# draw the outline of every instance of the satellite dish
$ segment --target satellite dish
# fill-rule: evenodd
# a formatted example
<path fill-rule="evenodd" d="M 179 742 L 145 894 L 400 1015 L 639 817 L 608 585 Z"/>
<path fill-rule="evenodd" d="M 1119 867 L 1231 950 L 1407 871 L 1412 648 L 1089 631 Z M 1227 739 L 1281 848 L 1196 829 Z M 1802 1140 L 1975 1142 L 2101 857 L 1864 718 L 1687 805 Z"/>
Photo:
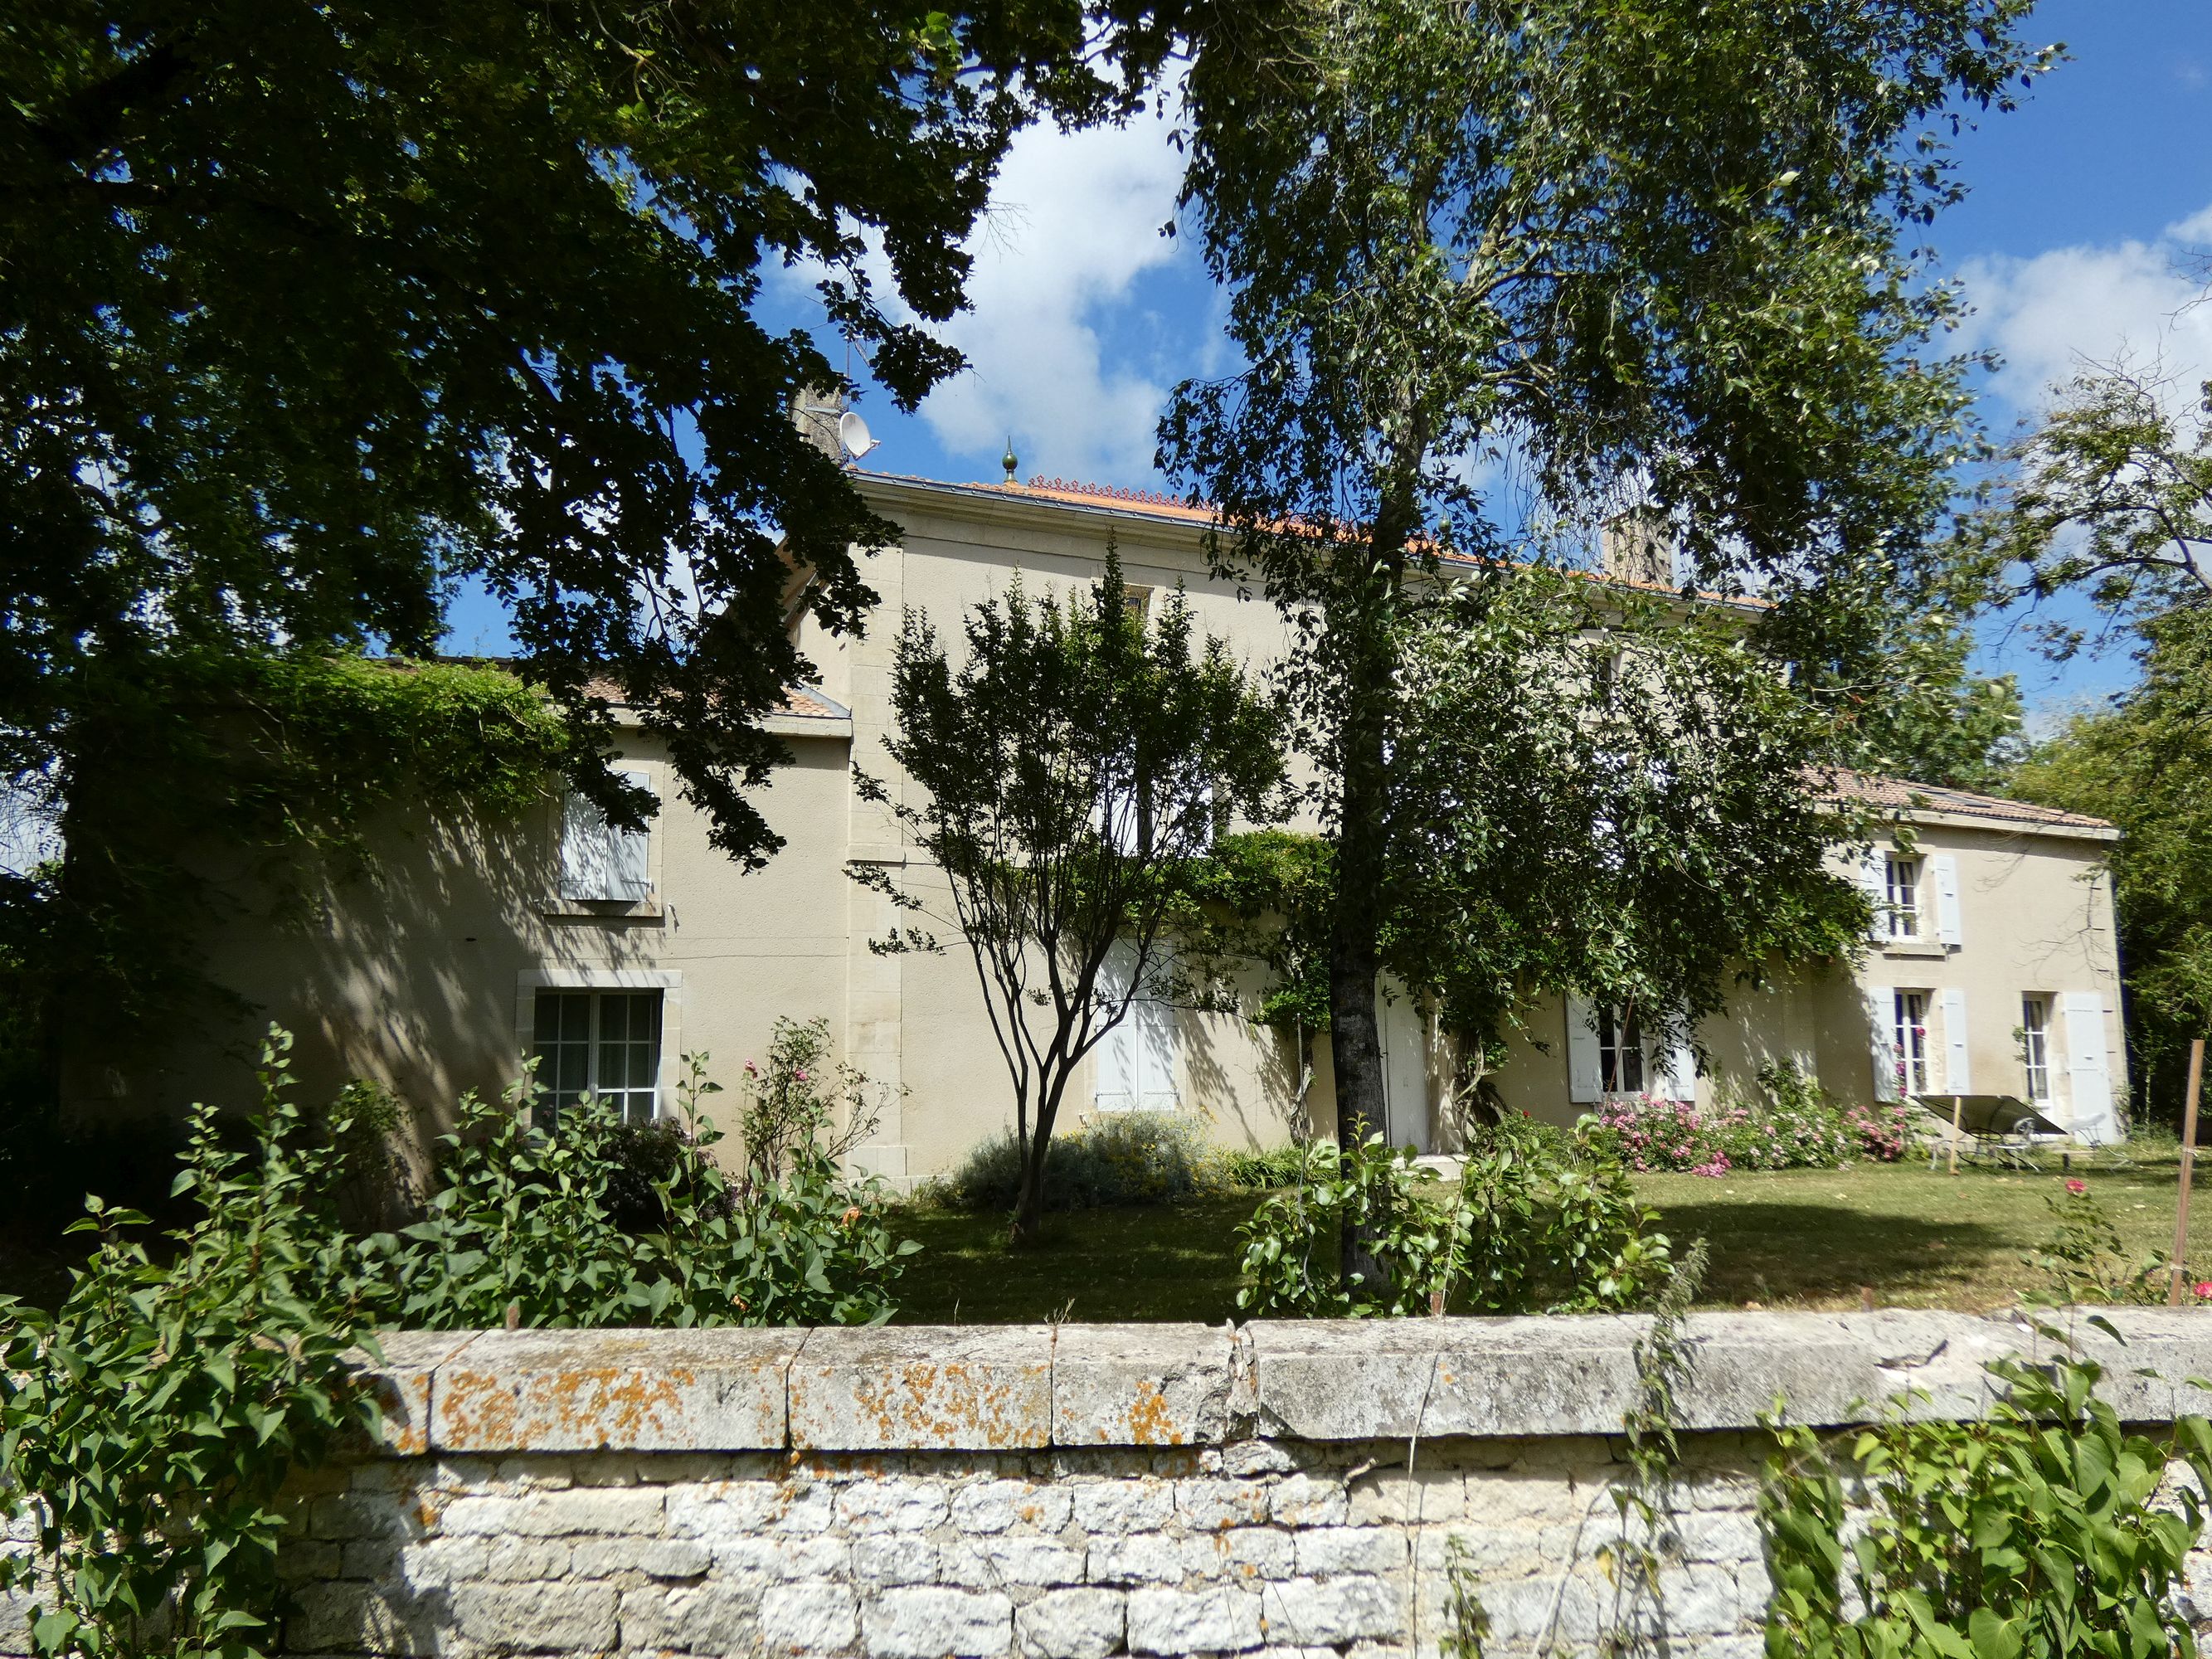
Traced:
<path fill-rule="evenodd" d="M 857 462 L 878 446 L 863 418 L 855 411 L 848 410 L 842 414 L 838 422 L 838 434 L 841 443 L 849 457 Z"/>

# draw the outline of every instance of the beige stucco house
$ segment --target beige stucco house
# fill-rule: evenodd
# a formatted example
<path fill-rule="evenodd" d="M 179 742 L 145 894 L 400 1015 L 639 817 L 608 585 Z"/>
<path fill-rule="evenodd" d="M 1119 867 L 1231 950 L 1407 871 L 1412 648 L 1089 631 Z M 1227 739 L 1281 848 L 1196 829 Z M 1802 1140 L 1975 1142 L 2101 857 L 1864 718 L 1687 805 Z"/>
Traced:
<path fill-rule="evenodd" d="M 868 949 L 895 921 L 886 902 L 848 878 L 853 866 L 888 866 L 927 887 L 890 820 L 854 792 L 854 765 L 898 784 L 885 754 L 890 655 L 902 607 L 921 607 L 946 629 L 1020 570 L 1032 588 L 1095 580 L 1111 533 L 1133 586 L 1187 589 L 1199 623 L 1257 666 L 1285 647 L 1274 608 L 1208 574 L 1200 514 L 1172 501 L 1073 485 L 954 485 L 864 473 L 864 493 L 905 535 L 864 564 L 883 605 L 866 638 L 802 637 L 820 678 L 770 723 L 792 750 L 760 804 L 787 845 L 762 872 L 744 876 L 708 845 L 706 822 L 681 802 L 656 743 L 635 727 L 622 760 L 664 803 L 648 833 L 623 837 L 572 803 L 507 828 L 397 821 L 378 830 L 382 877 L 329 893 L 319 926 L 292 933 L 245 921 L 214 944 L 214 974 L 295 1031 L 302 1085 L 320 1091 L 356 1073 L 381 1079 L 425 1113 L 440 1113 L 462 1089 L 496 1091 L 537 1052 L 544 1083 L 564 1093 L 592 1088 L 643 1116 L 668 1102 L 684 1052 L 705 1052 L 723 1082 L 763 1050 L 775 1017 L 825 1018 L 844 1057 L 884 1085 L 881 1124 L 858 1162 L 900 1182 L 945 1169 L 1011 1119 L 1011 1093 L 967 955 L 884 957 Z M 1700 1031 L 1709 1075 L 1597 1011 L 1557 1003 L 1536 1009 L 1498 1081 L 1511 1105 L 1568 1120 L 1611 1090 L 1741 1094 L 1766 1060 L 1795 1058 L 1842 1097 L 1960 1090 L 2026 1094 L 2084 1138 L 2109 1133 L 2125 1086 L 2109 884 L 2099 861 L 2115 832 L 2100 822 L 1985 798 L 1868 781 L 1907 838 L 1850 873 L 1875 887 L 1882 917 L 1861 967 L 1811 972 L 1750 996 Z M 1232 1017 L 1145 1006 L 1092 1058 L 1076 1115 L 1143 1105 L 1193 1113 L 1223 1142 L 1263 1145 L 1334 1116 L 1323 1043 L 1318 1076 L 1304 1079 L 1290 1039 Z M 1396 998 L 1384 1018 L 1391 1135 L 1427 1149 L 1447 1140 L 1447 1067 L 1418 1008 Z M 239 1091 L 237 1062 L 210 1051 L 178 1056 L 164 1092 Z"/>

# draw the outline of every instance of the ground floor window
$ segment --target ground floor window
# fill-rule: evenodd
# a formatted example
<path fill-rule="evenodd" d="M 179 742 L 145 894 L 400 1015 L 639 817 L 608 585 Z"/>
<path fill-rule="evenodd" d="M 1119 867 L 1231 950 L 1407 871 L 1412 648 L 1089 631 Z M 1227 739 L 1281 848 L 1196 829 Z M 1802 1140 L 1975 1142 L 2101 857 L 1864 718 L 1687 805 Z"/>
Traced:
<path fill-rule="evenodd" d="M 1601 1089 L 1607 1094 L 1640 1094 L 1647 1088 L 1645 1057 L 1641 1028 L 1632 1012 L 1610 1007 L 1601 1008 L 1597 1020 Z"/>
<path fill-rule="evenodd" d="M 2051 1098 L 2049 1060 L 2049 1024 L 2050 1005 L 2048 997 L 2030 994 L 2023 999 L 2021 1037 L 2027 1099 L 2036 1103 L 2048 1103 Z"/>
<path fill-rule="evenodd" d="M 1923 1094 L 1930 1089 L 1927 1019 L 1928 992 L 1899 990 L 1894 993 L 1894 1046 L 1901 1091 L 1909 1095 Z"/>
<path fill-rule="evenodd" d="M 664 994 L 659 990 L 539 990 L 534 995 L 534 1051 L 538 1060 L 539 1110 L 551 1119 L 589 1094 L 609 1103 L 623 1121 L 642 1125 L 657 1115 Z"/>

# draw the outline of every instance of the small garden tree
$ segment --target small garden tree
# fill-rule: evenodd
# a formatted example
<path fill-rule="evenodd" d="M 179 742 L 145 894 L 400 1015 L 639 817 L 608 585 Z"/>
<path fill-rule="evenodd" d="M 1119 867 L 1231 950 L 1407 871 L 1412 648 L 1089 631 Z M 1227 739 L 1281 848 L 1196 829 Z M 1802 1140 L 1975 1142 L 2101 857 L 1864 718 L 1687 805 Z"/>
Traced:
<path fill-rule="evenodd" d="M 950 916 L 967 944 L 1013 1087 L 1022 1175 L 1011 1237 L 1017 1244 L 1032 1239 L 1042 1218 L 1045 1165 L 1057 1117 L 1075 1071 L 1143 995 L 1168 990 L 1167 933 L 1192 903 L 1198 867 L 1229 816 L 1267 817 L 1282 775 L 1275 720 L 1217 637 L 1196 647 L 1192 616 L 1179 592 L 1150 625 L 1136 611 L 1110 545 L 1104 577 L 1089 592 L 1032 601 L 1018 580 L 1005 598 L 975 607 L 965 623 L 966 661 L 955 665 L 929 620 L 909 610 L 896 650 L 892 694 L 898 729 L 887 750 L 927 795 L 920 805 L 896 799 L 880 781 L 860 776 L 862 793 L 890 811 L 941 875 Z M 881 868 L 855 872 L 909 913 L 927 910 L 933 896 L 896 885 Z M 934 934 L 911 925 L 879 949 L 939 950 Z"/>

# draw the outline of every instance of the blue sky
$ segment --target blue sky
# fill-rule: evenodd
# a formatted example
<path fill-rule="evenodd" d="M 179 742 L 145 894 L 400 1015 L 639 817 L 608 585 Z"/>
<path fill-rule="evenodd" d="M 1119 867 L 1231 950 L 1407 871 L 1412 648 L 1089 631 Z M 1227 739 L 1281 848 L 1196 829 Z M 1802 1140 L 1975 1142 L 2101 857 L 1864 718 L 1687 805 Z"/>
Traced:
<path fill-rule="evenodd" d="M 1990 116 L 1956 146 L 1972 195 L 1936 224 L 1928 239 L 1977 306 L 1969 342 L 2000 350 L 2008 365 L 1983 388 L 1983 418 L 2005 434 L 2081 361 L 2156 351 L 2186 384 L 2212 374 L 2212 306 L 2187 310 L 2199 286 L 2182 268 L 2192 256 L 2212 258 L 2212 6 L 2203 0 L 2047 0 L 2029 20 L 2033 39 L 2065 41 L 2072 53 L 2011 116 Z M 1176 380 L 1221 367 L 1220 306 L 1188 243 L 1158 236 L 1172 210 L 1179 169 L 1163 122 L 1147 118 L 1121 130 L 1069 135 L 1034 130 L 1018 139 L 976 240 L 972 309 L 946 330 L 973 365 L 908 417 L 878 394 L 860 405 L 882 444 L 870 466 L 947 479 L 993 478 L 1010 434 L 1023 474 L 1152 486 L 1153 423 Z M 2132 670 L 2123 654 L 2051 668 L 2002 619 L 1984 628 L 1982 667 L 2018 672 L 2039 724 L 2126 683 Z M 453 647 L 496 650 L 504 641 L 497 614 L 478 597 L 456 607 Z M 805 283 L 773 283 L 765 304 L 775 326 L 807 325 L 812 308 Z"/>

